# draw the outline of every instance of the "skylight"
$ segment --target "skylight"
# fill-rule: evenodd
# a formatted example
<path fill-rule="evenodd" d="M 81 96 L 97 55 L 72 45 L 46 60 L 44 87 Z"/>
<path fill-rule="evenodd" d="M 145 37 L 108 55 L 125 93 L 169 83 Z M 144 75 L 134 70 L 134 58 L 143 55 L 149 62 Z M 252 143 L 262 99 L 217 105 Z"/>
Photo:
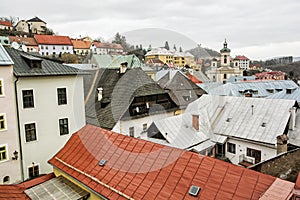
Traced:
<path fill-rule="evenodd" d="M 196 197 L 197 195 L 198 197 L 198 194 L 201 188 L 197 186 L 192 185 L 190 188 L 189 193 L 191 195 Z"/>
<path fill-rule="evenodd" d="M 102 159 L 99 161 L 99 166 L 104 166 L 107 161 L 108 160 Z"/>

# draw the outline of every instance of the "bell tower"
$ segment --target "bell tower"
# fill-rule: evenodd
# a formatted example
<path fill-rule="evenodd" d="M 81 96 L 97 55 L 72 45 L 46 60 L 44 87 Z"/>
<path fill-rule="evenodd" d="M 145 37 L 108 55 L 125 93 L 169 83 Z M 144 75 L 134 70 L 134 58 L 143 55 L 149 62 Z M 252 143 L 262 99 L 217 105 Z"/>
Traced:
<path fill-rule="evenodd" d="M 225 38 L 225 41 L 223 45 L 223 47 L 220 51 L 221 55 L 221 67 L 230 67 L 230 54 L 231 50 L 227 47 L 227 42 Z"/>

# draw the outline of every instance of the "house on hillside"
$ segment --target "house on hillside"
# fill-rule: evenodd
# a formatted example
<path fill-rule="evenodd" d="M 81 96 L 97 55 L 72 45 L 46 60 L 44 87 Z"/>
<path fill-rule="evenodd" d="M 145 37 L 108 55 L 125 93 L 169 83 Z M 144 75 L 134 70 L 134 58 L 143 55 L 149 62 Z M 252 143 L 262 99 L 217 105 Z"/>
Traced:
<path fill-rule="evenodd" d="M 40 19 L 41 18 L 35 17 L 34 18 L 27 20 L 21 20 L 16 24 L 15 28 L 17 31 L 29 33 L 36 34 L 45 34 L 46 30 L 47 30 L 46 25 L 47 23 Z"/>
<path fill-rule="evenodd" d="M 11 83 L 11 92 L 16 94 L 15 100 L 11 101 L 10 105 L 16 104 L 17 124 L 19 130 L 13 133 L 18 133 L 18 137 L 14 138 L 19 142 L 20 148 L 18 162 L 20 160 L 22 180 L 33 178 L 41 174 L 51 172 L 51 167 L 47 164 L 47 160 L 56 153 L 58 149 L 62 147 L 72 134 L 85 125 L 84 99 L 83 94 L 83 78 L 81 73 L 76 69 L 56 62 L 49 59 L 45 59 L 35 55 L 13 49 L 14 48 L 4 47 L 13 62 L 14 82 Z M 17 147 L 12 147 L 7 155 L 11 159 L 12 153 Z M 12 127 L 14 123 L 12 122 L 8 124 Z"/>
<path fill-rule="evenodd" d="M 74 53 L 78 55 L 86 55 L 90 53 L 90 49 L 91 43 L 90 41 L 87 41 L 75 39 L 71 39 L 71 41 L 73 45 Z"/>
<path fill-rule="evenodd" d="M 87 123 L 128 135 L 138 137 L 144 132 L 153 121 L 155 119 L 160 119 L 169 116 L 173 116 L 178 107 L 172 100 L 167 92 L 165 91 L 140 68 L 130 68 L 125 62 L 118 68 L 110 69 L 101 69 L 89 70 L 90 74 L 85 76 L 85 93 L 86 113 Z"/>
<path fill-rule="evenodd" d="M 67 36 L 63 36 L 45 35 L 34 35 L 34 37 L 38 44 L 39 50 L 39 54 L 45 56 L 51 56 L 56 57 L 60 56 L 64 53 L 74 54 L 73 53 L 73 45 L 70 38 Z"/>
<path fill-rule="evenodd" d="M 294 190 L 295 184 L 284 180 L 260 173 L 212 158 L 200 155 L 195 153 L 126 136 L 90 125 L 86 126 L 73 135 L 63 148 L 48 161 L 53 167 L 55 175 L 71 181 L 87 192 L 91 199 L 204 199 L 236 199 L 240 200 L 245 199 L 261 200 L 272 199 L 288 200 L 300 190 Z"/>
<path fill-rule="evenodd" d="M 122 46 L 120 44 L 112 43 L 93 42 L 92 42 L 91 47 L 90 46 L 92 54 L 108 55 L 106 54 L 113 55 L 118 55 L 123 54 L 124 51 Z"/>
<path fill-rule="evenodd" d="M 25 37 L 13 36 L 9 36 L 9 39 L 12 44 L 14 42 L 18 43 L 20 47 L 23 45 L 25 45 L 26 51 L 29 52 L 38 52 L 39 50 L 38 45 L 35 39 L 33 38 L 28 37 L 24 36 Z"/>
<path fill-rule="evenodd" d="M 1 21 L 0 19 L 0 30 L 13 30 L 13 24 L 12 26 L 11 22 L 5 21 Z"/>
<path fill-rule="evenodd" d="M 167 142 L 171 146 L 192 150 L 203 154 L 214 155 L 221 158 L 227 157 L 232 163 L 242 165 L 252 165 L 273 157 L 280 153 L 287 151 L 287 144 L 293 141 L 288 139 L 296 130 L 296 115 L 298 107 L 298 103 L 293 100 L 270 99 L 260 98 L 249 98 L 225 96 L 201 95 L 203 96 L 190 104 L 182 115 L 154 121 L 147 131 L 148 137 L 153 138 L 160 139 Z"/>
<path fill-rule="evenodd" d="M 241 76 L 243 75 L 243 71 L 239 66 L 239 60 L 237 59 L 231 60 L 231 55 L 230 57 L 231 50 L 227 47 L 227 43 L 225 39 L 223 46 L 224 47 L 220 50 L 221 56 L 219 63 L 218 60 L 214 58 L 211 63 L 211 69 L 206 71 L 206 73 L 209 79 L 214 82 L 222 83 L 226 83 L 229 78 L 233 76 Z"/>

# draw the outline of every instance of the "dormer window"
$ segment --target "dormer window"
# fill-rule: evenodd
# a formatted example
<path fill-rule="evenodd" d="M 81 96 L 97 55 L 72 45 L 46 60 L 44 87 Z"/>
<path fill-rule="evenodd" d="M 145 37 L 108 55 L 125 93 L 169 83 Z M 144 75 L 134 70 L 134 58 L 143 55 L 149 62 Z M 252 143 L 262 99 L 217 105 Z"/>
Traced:
<path fill-rule="evenodd" d="M 36 68 L 42 68 L 42 61 L 44 61 L 40 58 L 29 55 L 22 55 L 22 56 L 25 61 L 29 66 L 31 69 Z"/>

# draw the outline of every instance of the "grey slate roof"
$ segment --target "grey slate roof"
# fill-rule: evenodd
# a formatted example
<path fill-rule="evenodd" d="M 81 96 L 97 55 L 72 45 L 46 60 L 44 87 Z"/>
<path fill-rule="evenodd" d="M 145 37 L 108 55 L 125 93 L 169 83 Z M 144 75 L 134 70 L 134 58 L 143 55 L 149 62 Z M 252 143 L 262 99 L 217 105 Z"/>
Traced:
<path fill-rule="evenodd" d="M 169 91 L 170 96 L 174 102 L 182 108 L 184 108 L 191 102 L 195 100 L 200 96 L 205 93 L 205 92 L 194 83 L 184 74 L 181 71 L 177 70 L 163 70 L 158 73 L 158 78 L 160 78 L 157 82 L 161 87 Z"/>
<path fill-rule="evenodd" d="M 121 117 L 125 116 L 129 116 L 128 109 L 134 97 L 145 96 L 156 94 L 167 94 L 164 90 L 149 77 L 142 69 L 139 68 L 127 69 L 124 74 L 120 74 L 118 69 L 99 69 L 94 72 L 90 75 L 84 76 L 85 92 L 85 98 L 92 85 L 92 81 L 98 72 L 98 76 L 96 80 L 96 83 L 92 89 L 92 94 L 89 98 L 86 104 L 86 108 L 87 122 L 94 125 L 109 129 L 112 129 Z M 101 102 L 97 102 L 97 88 L 103 88 L 103 93 Z M 105 107 L 101 108 L 101 103 L 109 104 Z"/>
<path fill-rule="evenodd" d="M 203 72 L 194 70 L 193 71 L 192 75 L 196 77 L 196 78 L 204 83 L 207 83 L 211 81 L 209 79 Z"/>
<path fill-rule="evenodd" d="M 153 122 L 147 131 L 150 137 L 159 132 L 171 146 L 181 148 L 193 149 L 199 152 L 204 150 L 212 145 L 216 143 L 225 143 L 228 137 L 239 138 L 251 142 L 256 142 L 262 144 L 276 145 L 276 137 L 284 133 L 290 117 L 290 109 L 295 105 L 296 101 L 292 100 L 236 97 L 209 95 L 205 94 L 198 99 L 190 104 L 182 115 L 175 116 Z M 192 127 L 192 115 L 199 115 L 199 132 Z M 294 137 L 294 142 L 300 143 L 299 129 L 293 135 L 289 131 L 288 136 Z M 300 120 L 298 117 L 298 126 L 300 126 Z M 265 122 L 265 127 L 261 126 Z M 252 112 L 252 104 L 253 106 L 253 115 Z"/>
<path fill-rule="evenodd" d="M 267 97 L 267 98 L 272 99 L 286 99 L 297 100 L 295 101 L 300 102 L 300 89 L 299 87 L 294 89 L 290 88 L 288 89 L 291 89 L 291 93 L 287 93 L 287 90 L 283 90 Z"/>
<path fill-rule="evenodd" d="M 227 83 L 238 82 L 243 81 L 247 81 L 254 80 L 257 78 L 254 76 L 240 76 L 234 77 L 236 76 L 231 76 L 230 78 L 226 80 Z"/>
<path fill-rule="evenodd" d="M 14 63 L 11 58 L 8 54 L 5 49 L 0 42 L 0 66 L 3 65 L 10 65 L 14 64 Z"/>
<path fill-rule="evenodd" d="M 8 53 L 14 62 L 14 75 L 18 77 L 22 77 L 41 76 L 47 76 L 68 75 L 75 75 L 82 74 L 82 72 L 75 68 L 68 66 L 66 66 L 62 64 L 49 59 L 46 59 L 40 56 L 35 55 L 20 51 L 12 48 L 6 47 L 5 48 L 5 49 Z M 26 58 L 32 60 L 36 60 L 42 61 L 41 68 L 30 68 L 30 67 L 26 61 Z"/>
<path fill-rule="evenodd" d="M 227 83 L 218 87 L 209 90 L 208 94 L 215 95 L 235 96 L 239 97 L 243 96 L 242 91 L 249 90 L 256 90 L 258 94 L 253 94 L 253 97 L 266 97 L 271 95 L 274 94 L 268 91 L 269 90 L 273 90 L 274 93 L 279 92 L 277 91 L 281 89 L 285 90 L 287 88 L 298 88 L 297 84 L 291 80 L 271 80 L 269 81 L 263 81 L 245 82 L 241 82 Z"/>

